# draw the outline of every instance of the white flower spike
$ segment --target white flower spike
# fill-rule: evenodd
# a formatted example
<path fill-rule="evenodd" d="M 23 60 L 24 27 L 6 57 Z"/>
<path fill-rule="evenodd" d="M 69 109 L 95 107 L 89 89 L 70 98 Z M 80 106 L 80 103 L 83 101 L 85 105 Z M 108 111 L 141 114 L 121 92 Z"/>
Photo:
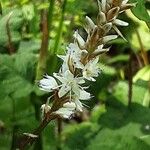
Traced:
<path fill-rule="evenodd" d="M 55 98 L 51 107 L 47 104 L 42 105 L 42 113 L 43 115 L 49 112 L 53 114 L 56 114 L 63 118 L 69 119 L 77 111 L 83 112 L 83 106 L 85 105 L 82 101 L 91 99 L 91 94 L 85 91 L 87 85 L 84 85 L 86 80 L 92 81 L 94 82 L 100 73 L 99 62 L 99 57 L 103 52 L 107 52 L 110 48 L 105 48 L 107 43 L 112 40 L 116 39 L 120 35 L 124 39 L 125 39 L 122 34 L 116 26 L 128 26 L 128 23 L 124 21 L 118 19 L 118 15 L 134 6 L 134 4 L 127 4 L 128 0 L 98 0 L 99 13 L 97 19 L 97 24 L 94 23 L 91 18 L 86 16 L 86 24 L 85 28 L 87 35 L 85 41 L 76 30 L 73 36 L 74 38 L 74 43 L 70 43 L 68 47 L 67 46 L 67 51 L 65 55 L 59 55 L 63 62 L 58 74 L 53 72 L 53 76 L 46 75 L 43 79 L 39 81 L 39 86 L 41 90 L 48 92 L 53 92 L 54 98 Z M 112 29 L 116 31 L 118 35 L 111 35 L 110 32 Z"/>

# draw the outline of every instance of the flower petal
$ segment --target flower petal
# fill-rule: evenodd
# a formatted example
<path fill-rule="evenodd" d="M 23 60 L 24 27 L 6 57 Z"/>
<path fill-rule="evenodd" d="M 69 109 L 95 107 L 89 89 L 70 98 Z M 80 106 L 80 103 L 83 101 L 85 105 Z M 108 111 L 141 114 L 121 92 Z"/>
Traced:
<path fill-rule="evenodd" d="M 85 42 L 83 38 L 79 35 L 78 31 L 75 31 L 74 36 L 73 34 L 74 37 L 77 41 L 80 46 L 84 46 Z"/>
<path fill-rule="evenodd" d="M 80 90 L 80 95 L 79 99 L 84 100 L 90 99 L 91 97 L 90 93 L 89 93 L 84 90 Z"/>
<path fill-rule="evenodd" d="M 71 90 L 71 87 L 64 84 L 63 84 L 58 93 L 58 95 L 60 98 L 64 96 L 66 94 Z"/>
<path fill-rule="evenodd" d="M 83 107 L 82 103 L 77 99 L 74 101 L 76 105 L 76 109 L 81 112 L 84 110 L 82 109 Z"/>
<path fill-rule="evenodd" d="M 54 90 L 56 88 L 57 88 L 58 85 L 56 81 L 53 77 L 46 75 L 45 75 L 43 79 L 39 81 L 39 85 L 40 89 L 45 91 L 50 92 Z"/>

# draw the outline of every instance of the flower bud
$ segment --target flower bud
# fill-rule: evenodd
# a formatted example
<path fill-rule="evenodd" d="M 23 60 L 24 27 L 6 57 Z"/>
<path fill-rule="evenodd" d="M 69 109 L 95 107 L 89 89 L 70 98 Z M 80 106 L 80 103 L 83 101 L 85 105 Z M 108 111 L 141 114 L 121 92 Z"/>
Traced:
<path fill-rule="evenodd" d="M 87 24 L 87 27 L 90 31 L 94 29 L 96 26 L 92 20 L 91 20 L 87 15 L 85 20 Z"/>
<path fill-rule="evenodd" d="M 103 43 L 106 43 L 117 38 L 119 36 L 115 35 L 109 35 L 104 37 L 103 38 Z"/>
<path fill-rule="evenodd" d="M 110 31 L 112 27 L 112 23 L 109 23 L 105 24 L 102 28 L 104 29 L 105 33 L 105 34 L 109 32 Z"/>
<path fill-rule="evenodd" d="M 115 24 L 119 26 L 126 26 L 130 25 L 126 22 L 118 19 L 116 19 L 114 20 L 114 24 Z"/>
<path fill-rule="evenodd" d="M 106 23 L 106 19 L 105 12 L 104 14 L 101 10 L 98 15 L 98 19 L 97 17 L 98 21 L 98 24 L 99 22 L 101 26 L 102 25 Z"/>
<path fill-rule="evenodd" d="M 119 12 L 120 7 L 119 9 L 119 7 L 116 7 L 112 8 L 112 9 L 108 11 L 107 16 L 107 21 L 111 21 L 116 18 Z"/>

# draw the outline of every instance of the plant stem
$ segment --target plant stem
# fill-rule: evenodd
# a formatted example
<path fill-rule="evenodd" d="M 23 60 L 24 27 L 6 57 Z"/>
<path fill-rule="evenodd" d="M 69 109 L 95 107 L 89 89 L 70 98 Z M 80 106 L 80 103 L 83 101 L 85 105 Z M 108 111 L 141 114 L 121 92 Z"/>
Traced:
<path fill-rule="evenodd" d="M 42 41 L 40 51 L 38 64 L 37 69 L 36 80 L 37 80 L 41 79 L 43 75 L 46 71 L 47 65 L 48 47 L 49 43 L 49 30 L 51 26 L 53 13 L 54 3 L 55 0 L 50 0 L 50 2 L 49 9 L 47 10 L 42 10 L 41 14 L 41 18 L 42 32 L 43 33 L 42 37 Z"/>
<path fill-rule="evenodd" d="M 56 38 L 55 39 L 54 48 L 51 53 L 51 58 L 53 59 L 51 67 L 51 70 L 49 71 L 53 72 L 56 68 L 57 64 L 57 56 L 56 58 L 55 53 L 56 55 L 59 47 L 62 34 L 63 25 L 65 12 L 67 3 L 67 0 L 64 0 L 63 4 L 62 5 L 62 9 L 61 16 L 57 32 Z"/>
<path fill-rule="evenodd" d="M 132 99 L 132 83 L 133 85 L 132 78 L 133 78 L 132 73 L 132 54 L 130 51 L 129 65 L 128 70 L 128 75 L 129 75 L 128 79 L 129 77 L 128 82 L 128 88 L 129 86 L 128 93 L 128 107 L 132 106 L 131 105 Z"/>
<path fill-rule="evenodd" d="M 40 51 L 38 63 L 37 68 L 36 76 L 36 80 L 40 80 L 42 78 L 43 74 L 45 74 L 47 66 L 48 47 L 49 43 L 49 31 L 52 21 L 53 11 L 54 5 L 54 1 L 56 0 L 50 0 L 49 8 L 50 9 L 46 10 L 45 9 L 41 11 L 41 18 L 42 34 L 42 41 Z M 40 120 L 40 108 L 41 104 L 37 101 L 39 101 L 39 99 L 35 94 L 35 98 L 36 99 L 32 100 L 34 106 L 35 112 L 35 117 L 39 122 Z M 41 150 L 42 148 L 42 136 L 40 133 L 36 143 L 35 144 L 34 149 L 37 150 L 37 149 Z M 43 3 L 44 0 L 42 0 Z"/>
<path fill-rule="evenodd" d="M 12 97 L 12 120 L 13 124 L 12 131 L 12 139 L 11 150 L 15 150 L 16 140 L 16 131 L 17 127 L 15 121 L 16 123 L 16 115 L 15 117 L 16 111 L 15 105 L 15 101 Z"/>
<path fill-rule="evenodd" d="M 68 0 L 64 0 L 62 7 L 61 18 L 60 20 L 58 29 L 55 41 L 54 48 L 54 53 L 56 53 L 58 49 L 61 37 L 62 34 L 63 24 L 65 12 L 67 1 Z"/>
<path fill-rule="evenodd" d="M 55 0 L 49 0 L 50 6 L 49 4 L 48 15 L 48 25 L 49 31 L 51 29 L 53 17 L 54 8 Z"/>
<path fill-rule="evenodd" d="M 6 30 L 8 38 L 8 47 L 9 53 L 10 55 L 14 53 L 15 51 L 14 47 L 13 47 L 11 33 L 9 24 L 10 20 L 10 19 L 12 15 L 12 13 L 10 13 L 7 20 L 6 25 Z"/>
<path fill-rule="evenodd" d="M 37 127 L 33 133 L 31 134 L 36 135 L 37 135 L 37 136 L 41 134 L 41 133 L 51 120 L 53 120 L 58 116 L 54 115 L 51 115 L 51 112 L 48 112 L 45 116 L 44 120 L 42 121 L 38 128 Z M 27 146 L 29 144 L 31 144 L 32 145 L 34 141 L 35 143 L 36 138 L 35 137 L 27 136 L 23 136 L 20 140 L 18 147 L 20 150 L 24 150 Z"/>
<path fill-rule="evenodd" d="M 138 31 L 139 30 L 136 30 L 136 34 L 138 39 L 141 50 L 142 57 L 145 65 L 148 65 L 149 63 L 147 52 L 145 50 L 143 45 L 142 40 Z"/>
<path fill-rule="evenodd" d="M 41 16 L 42 22 L 42 30 L 43 34 L 42 37 L 42 41 L 40 51 L 38 64 L 37 69 L 36 80 L 42 79 L 41 78 L 45 72 L 46 70 L 46 64 L 47 60 L 48 48 L 49 32 L 48 25 L 48 21 L 47 17 L 48 19 L 48 14 L 47 10 L 43 10 L 42 13 L 42 18 Z"/>
<path fill-rule="evenodd" d="M 57 150 L 61 150 L 61 142 L 60 144 L 61 140 L 62 126 L 62 119 L 61 118 L 57 118 L 57 132 L 58 136 L 57 136 L 59 144 L 58 146 L 57 144 Z"/>

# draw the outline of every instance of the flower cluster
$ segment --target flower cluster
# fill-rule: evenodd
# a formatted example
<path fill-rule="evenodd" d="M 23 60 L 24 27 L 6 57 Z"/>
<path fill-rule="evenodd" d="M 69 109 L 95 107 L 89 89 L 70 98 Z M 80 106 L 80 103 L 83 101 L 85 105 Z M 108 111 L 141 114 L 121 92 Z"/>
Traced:
<path fill-rule="evenodd" d="M 39 81 L 39 85 L 40 89 L 49 92 L 53 92 L 55 96 L 54 102 L 51 107 L 47 104 L 42 105 L 42 109 L 47 112 L 53 108 L 53 113 L 58 115 L 64 118 L 70 118 L 72 114 L 76 111 L 83 111 L 83 105 L 82 101 L 87 100 L 91 98 L 91 94 L 86 91 L 87 87 L 85 85 L 85 81 L 87 80 L 91 81 L 95 81 L 95 77 L 99 76 L 100 70 L 98 65 L 100 53 L 101 54 L 108 51 L 110 49 L 105 46 L 110 40 L 116 39 L 119 35 L 124 38 L 117 26 L 126 26 L 129 24 L 121 20 L 117 19 L 118 15 L 123 12 L 127 9 L 129 9 L 135 5 L 133 4 L 127 4 L 128 0 L 102 0 L 98 1 L 99 11 L 97 18 L 97 24 L 95 24 L 87 15 L 86 19 L 85 30 L 87 33 L 87 37 L 85 41 L 78 32 L 79 31 L 75 31 L 74 35 L 74 42 L 68 45 L 66 55 L 59 55 L 58 58 L 62 59 L 63 63 L 58 73 L 53 73 L 53 76 L 45 75 L 43 79 Z M 110 35 L 111 30 L 116 30 L 116 35 Z"/>

